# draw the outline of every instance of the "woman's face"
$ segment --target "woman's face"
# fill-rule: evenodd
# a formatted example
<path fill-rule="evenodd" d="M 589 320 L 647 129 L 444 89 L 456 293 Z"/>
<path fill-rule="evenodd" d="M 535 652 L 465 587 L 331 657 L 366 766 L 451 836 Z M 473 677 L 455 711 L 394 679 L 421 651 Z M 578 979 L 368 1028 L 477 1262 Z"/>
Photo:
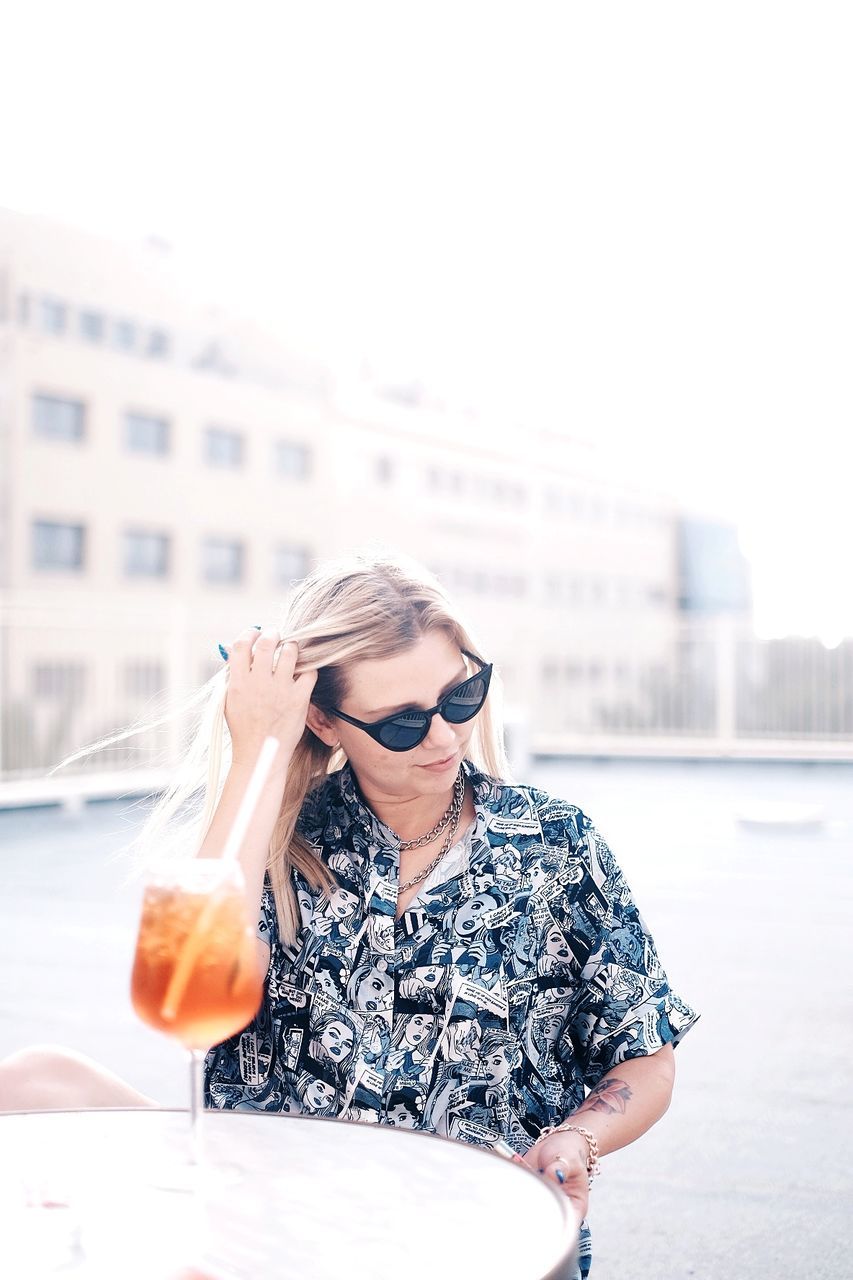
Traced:
<path fill-rule="evenodd" d="M 509 1064 L 505 1048 L 501 1047 L 491 1053 L 485 1062 L 487 1077 L 490 1083 L 495 1084 L 506 1078 L 509 1072 Z"/>
<path fill-rule="evenodd" d="M 377 1011 L 384 1006 L 386 998 L 391 991 L 393 984 L 390 976 L 376 969 L 372 969 L 359 983 L 356 994 L 356 1008 L 363 1010 Z"/>
<path fill-rule="evenodd" d="M 567 963 L 571 957 L 566 941 L 560 929 L 556 927 L 552 927 L 548 933 L 546 941 L 546 954 L 554 959 Z"/>
<path fill-rule="evenodd" d="M 300 911 L 303 922 L 310 920 L 313 913 L 313 901 L 310 895 L 306 892 L 300 890 L 297 894 Z"/>
<path fill-rule="evenodd" d="M 322 1080 L 315 1080 L 308 1087 L 305 1094 L 305 1101 L 312 1108 L 318 1110 L 323 1109 L 331 1103 L 334 1097 L 334 1090 Z"/>
<path fill-rule="evenodd" d="M 415 1014 L 409 1019 L 404 1033 L 403 1042 L 413 1048 L 421 1044 L 430 1034 L 435 1024 L 435 1017 L 430 1015 Z"/>
<path fill-rule="evenodd" d="M 434 965 L 415 968 L 414 973 L 420 983 L 426 991 L 435 991 L 440 984 L 443 973 L 441 966 Z"/>
<path fill-rule="evenodd" d="M 321 1035 L 321 1044 L 332 1059 L 336 1062 L 340 1062 L 346 1059 L 352 1051 L 354 1040 L 352 1033 L 345 1023 L 338 1021 L 333 1021 L 326 1026 Z"/>
<path fill-rule="evenodd" d="M 401 1103 L 397 1103 L 387 1111 L 387 1123 L 394 1127 L 403 1127 L 410 1128 L 414 1126 L 414 1117 L 406 1106 Z"/>
<path fill-rule="evenodd" d="M 350 891 L 337 886 L 330 894 L 330 910 L 335 917 L 342 920 L 353 914 L 358 903 L 358 897 Z"/>
<path fill-rule="evenodd" d="M 478 1024 L 470 1019 L 461 1019 L 450 1023 L 448 1037 L 449 1042 L 448 1055 L 452 1061 L 458 1061 L 465 1057 L 473 1056 L 474 1051 L 479 1041 L 480 1033 Z"/>
<path fill-rule="evenodd" d="M 456 726 L 435 714 L 426 738 L 412 750 L 392 753 L 359 728 L 332 716 L 326 721 L 348 757 L 368 804 L 388 805 L 430 796 L 441 798 L 448 796 L 472 735 L 478 717 Z M 342 711 L 368 724 L 408 708 L 430 709 L 446 692 L 475 672 L 473 665 L 470 672 L 458 647 L 445 631 L 437 630 L 422 636 L 406 649 L 387 658 L 354 662 L 347 670 L 347 688 L 339 704 Z"/>
<path fill-rule="evenodd" d="M 455 929 L 459 935 L 468 936 L 479 928 L 483 913 L 493 909 L 497 903 L 489 894 L 481 893 L 466 902 L 458 909 L 455 919 Z"/>
<path fill-rule="evenodd" d="M 541 861 L 537 861 L 530 870 L 530 877 L 532 890 L 534 891 L 548 879 L 548 871 Z"/>
<path fill-rule="evenodd" d="M 318 970 L 316 976 L 316 983 L 319 990 L 331 997 L 338 997 L 340 993 L 329 970 Z"/>

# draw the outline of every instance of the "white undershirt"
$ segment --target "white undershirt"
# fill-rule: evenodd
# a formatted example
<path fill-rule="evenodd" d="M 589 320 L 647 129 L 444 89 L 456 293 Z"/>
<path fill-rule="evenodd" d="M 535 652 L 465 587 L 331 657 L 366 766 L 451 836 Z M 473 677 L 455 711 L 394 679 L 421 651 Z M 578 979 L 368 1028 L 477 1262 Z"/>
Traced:
<path fill-rule="evenodd" d="M 437 885 L 461 875 L 468 865 L 475 822 L 473 820 L 459 838 L 447 851 L 418 888 L 417 892 L 406 907 L 408 911 L 416 906 L 421 895 Z"/>

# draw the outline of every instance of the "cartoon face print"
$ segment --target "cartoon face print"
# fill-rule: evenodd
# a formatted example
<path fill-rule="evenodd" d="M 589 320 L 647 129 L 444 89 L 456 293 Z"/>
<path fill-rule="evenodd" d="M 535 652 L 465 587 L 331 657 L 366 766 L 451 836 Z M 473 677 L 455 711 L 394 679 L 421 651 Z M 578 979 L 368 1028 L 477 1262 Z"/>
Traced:
<path fill-rule="evenodd" d="M 435 965 L 416 967 L 400 981 L 400 995 L 407 999 L 417 999 L 437 992 L 441 987 L 447 972 L 443 966 Z"/>
<path fill-rule="evenodd" d="M 336 885 L 330 895 L 329 909 L 332 915 L 341 921 L 345 920 L 353 916 L 358 905 L 358 898 L 355 893 Z"/>
<path fill-rule="evenodd" d="M 510 1074 L 510 1064 L 506 1045 L 495 1048 L 486 1058 L 484 1062 L 486 1078 L 490 1084 L 498 1084 Z"/>
<path fill-rule="evenodd" d="M 537 1021 L 537 1031 L 542 1040 L 549 1045 L 555 1043 L 561 1032 L 564 1020 L 563 1014 L 558 1010 L 554 1010 Z"/>
<path fill-rule="evenodd" d="M 386 1007 L 393 988 L 393 980 L 389 974 L 373 967 L 361 978 L 356 988 L 356 1008 L 363 1010 L 376 1011 Z"/>
<path fill-rule="evenodd" d="M 318 968 L 315 974 L 316 989 L 331 998 L 335 999 L 340 998 L 342 993 L 337 985 L 331 972 L 327 968 Z"/>
<path fill-rule="evenodd" d="M 306 1106 L 313 1110 L 321 1110 L 331 1105 L 335 1097 L 335 1090 L 324 1081 L 318 1079 L 311 1082 L 306 1089 L 304 1095 Z"/>
<path fill-rule="evenodd" d="M 552 925 L 547 932 L 545 942 L 545 953 L 554 965 L 568 966 L 571 961 L 571 953 L 565 938 L 558 926 Z"/>
<path fill-rule="evenodd" d="M 481 1034 L 481 1030 L 478 1023 L 472 1019 L 457 1019 L 448 1024 L 446 1036 L 446 1058 L 450 1061 L 458 1062 L 476 1056 Z"/>
<path fill-rule="evenodd" d="M 321 1034 L 320 1043 L 328 1056 L 336 1063 L 341 1063 L 346 1060 L 352 1051 L 354 1043 L 354 1037 L 350 1028 L 341 1021 L 335 1020 L 328 1023 Z"/>
<path fill-rule="evenodd" d="M 431 1015 L 419 1014 L 414 1014 L 407 1020 L 402 1040 L 402 1044 L 414 1049 L 428 1039 L 435 1025 L 435 1017 Z"/>
<path fill-rule="evenodd" d="M 513 945 L 513 953 L 517 960 L 523 965 L 531 961 L 535 952 L 536 942 L 536 931 L 533 921 L 530 917 L 523 917 L 519 922 Z"/>
<path fill-rule="evenodd" d="M 388 1108 L 386 1113 L 387 1123 L 391 1126 L 411 1129 L 415 1127 L 417 1117 L 404 1102 L 397 1102 Z"/>
<path fill-rule="evenodd" d="M 643 943 L 639 933 L 629 926 L 623 926 L 612 931 L 610 938 L 610 943 L 614 956 L 622 962 L 627 964 L 636 969 L 642 965 L 643 959 Z"/>
<path fill-rule="evenodd" d="M 474 934 L 480 927 L 483 914 L 492 910 L 498 905 L 497 900 L 491 895 L 484 892 L 469 899 L 459 907 L 455 915 L 454 926 L 458 935 L 468 937 Z"/>
<path fill-rule="evenodd" d="M 307 925 L 310 921 L 313 915 L 314 905 L 313 899 L 308 891 L 301 888 L 297 890 L 297 900 L 303 926 Z"/>
<path fill-rule="evenodd" d="M 537 858 L 528 872 L 530 879 L 530 890 L 534 893 L 550 880 L 557 868 L 556 861 L 546 855 L 541 858 Z"/>

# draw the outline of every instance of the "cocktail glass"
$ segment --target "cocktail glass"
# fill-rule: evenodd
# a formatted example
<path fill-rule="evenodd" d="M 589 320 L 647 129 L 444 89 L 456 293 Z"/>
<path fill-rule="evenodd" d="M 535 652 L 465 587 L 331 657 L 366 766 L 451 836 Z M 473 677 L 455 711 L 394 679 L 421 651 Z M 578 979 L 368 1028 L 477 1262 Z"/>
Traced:
<path fill-rule="evenodd" d="M 263 978 L 254 931 L 249 919 L 242 872 L 236 859 L 196 858 L 180 859 L 153 869 L 146 882 L 131 985 L 132 1004 L 139 1017 L 153 1028 L 177 1039 L 190 1053 L 190 1165 L 199 1170 L 203 1162 L 202 1129 L 204 1059 L 206 1050 L 241 1030 L 253 1018 L 262 1000 Z"/>

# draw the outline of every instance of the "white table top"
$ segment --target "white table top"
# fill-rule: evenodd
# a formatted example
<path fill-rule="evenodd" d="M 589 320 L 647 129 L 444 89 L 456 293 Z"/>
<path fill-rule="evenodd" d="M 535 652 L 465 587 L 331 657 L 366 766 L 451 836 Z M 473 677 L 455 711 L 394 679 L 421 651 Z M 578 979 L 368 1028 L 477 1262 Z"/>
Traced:
<path fill-rule="evenodd" d="M 187 1112 L 144 1109 L 0 1114 L 0 1257 L 3 1274 L 24 1278 L 59 1275 L 88 1280 L 240 1280 L 244 1277 L 262 1280 L 457 1280 L 561 1280 L 574 1274 L 572 1260 L 577 1230 L 570 1203 L 556 1188 L 520 1166 L 490 1152 L 424 1134 L 385 1127 L 296 1116 L 209 1111 L 204 1113 L 206 1157 L 212 1172 L 198 1195 L 162 1188 L 162 1170 L 183 1161 L 189 1149 Z M 21 1253 L 17 1268 L 6 1269 L 10 1250 Z M 190 1257 L 196 1270 L 177 1265 Z"/>

